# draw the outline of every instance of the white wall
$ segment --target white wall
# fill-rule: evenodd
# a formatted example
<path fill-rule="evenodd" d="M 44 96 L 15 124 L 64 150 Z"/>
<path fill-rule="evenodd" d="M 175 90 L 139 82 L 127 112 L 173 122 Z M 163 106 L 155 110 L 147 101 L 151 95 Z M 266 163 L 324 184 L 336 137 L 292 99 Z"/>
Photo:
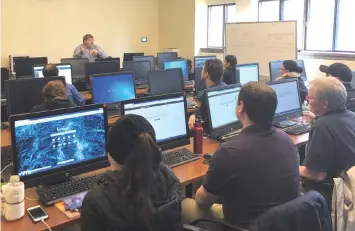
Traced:
<path fill-rule="evenodd" d="M 158 50 L 158 0 L 2 0 L 1 11 L 1 62 L 2 66 L 8 66 L 8 54 L 27 54 L 31 56 L 48 56 L 50 62 L 59 62 L 61 57 L 71 57 L 76 46 L 82 43 L 82 38 L 84 34 L 89 33 L 93 34 L 97 43 L 111 56 L 118 56 L 122 57 L 124 52 L 137 52 L 141 51 L 150 54 L 155 54 Z M 141 37 L 148 37 L 148 43 L 141 43 Z"/>

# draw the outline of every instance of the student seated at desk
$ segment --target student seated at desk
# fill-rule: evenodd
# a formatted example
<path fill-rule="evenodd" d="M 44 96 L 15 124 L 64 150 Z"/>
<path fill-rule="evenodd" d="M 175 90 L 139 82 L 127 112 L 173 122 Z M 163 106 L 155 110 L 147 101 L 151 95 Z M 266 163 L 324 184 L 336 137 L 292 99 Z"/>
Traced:
<path fill-rule="evenodd" d="M 36 112 L 46 111 L 59 109 L 63 108 L 76 107 L 76 106 L 72 101 L 67 98 L 67 90 L 62 82 L 58 80 L 54 80 L 56 81 L 50 81 L 43 87 L 42 91 L 42 95 L 44 99 L 45 103 L 38 105 L 34 106 L 32 110 L 31 109 L 31 113 Z"/>
<path fill-rule="evenodd" d="M 303 68 L 298 66 L 296 62 L 292 60 L 285 60 L 282 65 L 280 71 L 280 76 L 276 78 L 276 80 L 293 79 L 297 79 L 299 90 L 300 91 L 301 105 L 304 102 L 308 93 L 308 90 L 305 84 L 303 79 L 299 75 L 303 72 Z"/>
<path fill-rule="evenodd" d="M 224 66 L 223 81 L 227 84 L 235 84 L 240 82 L 236 82 L 236 77 L 235 75 L 237 62 L 237 58 L 233 55 L 227 55 L 225 58 L 224 62 Z"/>
<path fill-rule="evenodd" d="M 111 128 L 108 135 L 107 148 L 112 171 L 107 173 L 95 188 L 91 189 L 86 196 L 83 202 L 81 214 L 81 228 L 85 231 L 103 231 L 108 230 L 123 231 L 148 231 L 152 230 L 157 231 L 175 231 L 182 230 L 181 213 L 181 186 L 179 181 L 171 169 L 161 163 L 162 159 L 161 153 L 155 142 L 156 141 L 155 132 L 152 126 L 144 117 L 136 115 L 125 115 L 120 118 Z"/>
<path fill-rule="evenodd" d="M 339 174 L 347 168 L 355 165 L 355 113 L 347 110 L 346 106 L 347 96 L 345 87 L 339 80 L 333 77 L 321 78 L 316 79 L 311 82 L 308 96 L 310 113 L 307 115 L 314 119 L 309 135 L 308 147 L 306 151 L 306 157 L 300 169 L 301 176 L 309 180 L 319 182 L 333 182 L 333 177 L 339 177 Z"/>
<path fill-rule="evenodd" d="M 67 83 L 66 82 L 67 89 L 67 93 L 68 99 L 72 100 L 76 105 L 80 106 L 85 105 L 85 101 L 84 97 L 80 94 L 74 85 Z M 46 64 L 44 67 L 42 72 L 44 77 L 47 78 L 51 77 L 58 76 L 59 72 L 59 71 L 56 65 L 54 64 Z"/>
<path fill-rule="evenodd" d="M 353 78 L 351 69 L 346 65 L 341 63 L 334 63 L 328 67 L 326 66 L 320 66 L 320 71 L 325 72 L 327 77 L 334 77 L 339 79 L 343 84 L 346 90 L 347 94 L 347 102 L 349 103 L 353 101 L 355 102 L 355 89 L 351 84 L 352 78 Z"/>
<path fill-rule="evenodd" d="M 206 61 L 202 70 L 201 77 L 201 79 L 206 82 L 205 83 L 207 88 L 211 88 L 227 86 L 227 84 L 222 81 L 223 71 L 223 64 L 221 60 L 217 59 L 211 59 Z M 205 125 L 207 122 L 208 112 L 205 104 L 205 100 L 204 97 L 201 101 L 201 103 L 200 108 L 194 114 L 190 116 L 189 121 L 189 128 L 192 129 L 196 120 L 196 116 L 200 116 L 204 123 Z"/>
<path fill-rule="evenodd" d="M 189 199 L 185 199 L 182 204 L 184 221 L 189 223 L 201 218 L 213 219 L 218 218 L 223 218 L 228 222 L 235 225 L 248 226 L 256 217 L 270 208 L 291 201 L 299 196 L 300 184 L 297 155 L 293 142 L 286 133 L 273 127 L 272 123 L 277 105 L 277 95 L 271 87 L 261 82 L 250 82 L 243 86 L 239 94 L 237 103 L 236 114 L 243 126 L 241 133 L 234 139 L 221 144 L 213 156 L 203 184 L 196 193 L 196 201 Z M 214 204 L 220 198 L 223 205 Z"/>

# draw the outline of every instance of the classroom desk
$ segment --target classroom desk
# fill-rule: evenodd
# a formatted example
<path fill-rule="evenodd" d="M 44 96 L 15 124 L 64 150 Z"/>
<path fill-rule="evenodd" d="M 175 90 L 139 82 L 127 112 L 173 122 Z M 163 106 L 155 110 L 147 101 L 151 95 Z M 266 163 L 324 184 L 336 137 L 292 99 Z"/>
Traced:
<path fill-rule="evenodd" d="M 187 185 L 194 182 L 198 181 L 204 177 L 209 166 L 203 163 L 203 157 L 199 160 L 195 161 L 178 166 L 172 169 L 183 185 Z M 26 213 L 23 218 L 17 221 L 11 222 L 7 222 L 2 216 L 1 223 L 1 230 L 6 231 L 39 231 L 46 230 L 45 224 L 40 223 L 34 224 L 30 219 Z M 80 219 L 70 219 L 58 209 L 54 206 L 46 208 L 45 209 L 50 218 L 46 221 L 51 228 L 62 228 L 66 226 L 75 223 Z M 34 199 L 38 199 L 38 196 L 34 188 L 26 189 L 26 197 L 32 200 L 25 199 L 25 207 L 27 208 L 41 204 L 38 200 L 33 200 Z M 214 152 L 217 148 L 219 144 L 216 140 L 213 140 L 208 138 L 204 138 L 204 153 L 209 153 Z M 302 145 L 308 141 L 308 134 L 304 134 L 297 136 L 290 136 L 290 137 L 296 146 Z M 190 150 L 193 150 L 192 139 L 191 144 L 186 146 L 184 146 Z M 95 173 L 99 173 L 104 171 L 105 169 L 93 172 Z"/>

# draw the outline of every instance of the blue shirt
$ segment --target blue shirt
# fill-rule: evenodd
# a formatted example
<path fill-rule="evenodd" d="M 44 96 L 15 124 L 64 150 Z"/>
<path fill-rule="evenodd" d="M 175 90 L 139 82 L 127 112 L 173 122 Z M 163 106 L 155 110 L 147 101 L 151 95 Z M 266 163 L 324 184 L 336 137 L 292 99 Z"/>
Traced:
<path fill-rule="evenodd" d="M 72 85 L 67 83 L 67 93 L 68 99 L 69 99 L 75 103 L 76 105 L 80 106 L 85 105 L 85 100 L 83 96 L 79 93 L 75 86 Z"/>

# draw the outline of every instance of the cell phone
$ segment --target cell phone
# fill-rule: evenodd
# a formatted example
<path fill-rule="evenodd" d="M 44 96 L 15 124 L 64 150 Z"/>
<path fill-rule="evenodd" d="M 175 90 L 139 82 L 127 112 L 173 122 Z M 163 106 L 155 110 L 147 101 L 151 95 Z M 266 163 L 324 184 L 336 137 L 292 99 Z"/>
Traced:
<path fill-rule="evenodd" d="M 48 215 L 43 209 L 40 205 L 26 209 L 30 217 L 33 221 L 34 222 L 38 222 L 42 220 L 42 219 L 44 220 L 48 219 Z"/>

